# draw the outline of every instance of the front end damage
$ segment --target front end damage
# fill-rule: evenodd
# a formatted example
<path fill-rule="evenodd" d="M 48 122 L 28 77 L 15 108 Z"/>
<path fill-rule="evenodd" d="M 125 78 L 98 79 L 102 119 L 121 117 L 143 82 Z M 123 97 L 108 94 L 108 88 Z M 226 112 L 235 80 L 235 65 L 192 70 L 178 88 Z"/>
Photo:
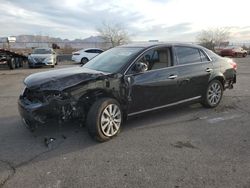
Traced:
<path fill-rule="evenodd" d="M 33 90 L 25 87 L 24 93 L 20 95 L 18 103 L 19 112 L 22 117 L 25 124 L 29 129 L 33 130 L 39 125 L 45 124 L 51 121 L 56 121 L 60 123 L 61 122 L 72 119 L 80 118 L 84 119 L 83 109 L 78 103 L 76 99 L 69 94 L 65 92 L 61 91 L 45 90 Z"/>

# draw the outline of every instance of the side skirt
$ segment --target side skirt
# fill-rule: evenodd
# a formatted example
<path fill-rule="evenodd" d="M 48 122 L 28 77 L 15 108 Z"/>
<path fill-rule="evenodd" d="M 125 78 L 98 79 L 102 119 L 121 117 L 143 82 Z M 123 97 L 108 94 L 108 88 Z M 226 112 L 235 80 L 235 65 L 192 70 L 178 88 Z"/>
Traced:
<path fill-rule="evenodd" d="M 132 116 L 143 113 L 156 110 L 164 108 L 170 107 L 184 103 L 196 100 L 201 98 L 201 96 L 195 96 L 197 97 L 190 98 L 176 102 L 165 105 L 152 108 L 136 112 L 135 112 L 128 114 L 128 116 Z"/>

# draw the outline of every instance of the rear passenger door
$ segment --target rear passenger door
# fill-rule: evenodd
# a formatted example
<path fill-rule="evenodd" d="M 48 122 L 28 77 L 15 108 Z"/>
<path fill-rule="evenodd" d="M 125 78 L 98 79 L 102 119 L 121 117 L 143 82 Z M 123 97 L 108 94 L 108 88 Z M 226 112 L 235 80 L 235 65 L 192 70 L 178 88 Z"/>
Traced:
<path fill-rule="evenodd" d="M 193 47 L 185 46 L 175 46 L 174 49 L 175 52 L 177 65 L 174 66 L 178 67 L 178 85 L 180 92 L 179 92 L 181 100 L 196 97 L 201 96 L 205 93 L 208 83 L 211 73 L 212 75 L 213 69 L 213 65 L 211 61 L 204 51 L 202 49 Z"/>

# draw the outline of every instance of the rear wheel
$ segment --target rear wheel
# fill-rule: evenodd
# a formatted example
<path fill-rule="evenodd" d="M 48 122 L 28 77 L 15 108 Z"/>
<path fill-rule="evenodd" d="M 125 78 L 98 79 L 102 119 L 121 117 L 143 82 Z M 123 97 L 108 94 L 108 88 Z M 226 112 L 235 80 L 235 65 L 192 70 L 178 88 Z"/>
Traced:
<path fill-rule="evenodd" d="M 90 109 L 87 118 L 87 128 L 90 135 L 97 140 L 103 142 L 108 140 L 115 136 L 120 132 L 120 128 L 122 123 L 122 112 L 120 106 L 116 100 L 109 98 L 102 98 L 104 99 L 100 99 L 93 104 Z"/>
<path fill-rule="evenodd" d="M 217 106 L 220 102 L 222 98 L 223 92 L 223 88 L 222 83 L 218 80 L 212 80 L 209 84 L 207 88 L 206 94 L 205 95 L 201 104 L 204 106 L 209 108 L 213 108 Z"/>
<path fill-rule="evenodd" d="M 15 62 L 15 58 L 11 58 L 9 61 L 9 68 L 11 69 L 15 69 L 15 65 L 16 67 Z"/>
<path fill-rule="evenodd" d="M 88 62 L 89 60 L 85 57 L 81 59 L 81 64 L 84 64 Z"/>

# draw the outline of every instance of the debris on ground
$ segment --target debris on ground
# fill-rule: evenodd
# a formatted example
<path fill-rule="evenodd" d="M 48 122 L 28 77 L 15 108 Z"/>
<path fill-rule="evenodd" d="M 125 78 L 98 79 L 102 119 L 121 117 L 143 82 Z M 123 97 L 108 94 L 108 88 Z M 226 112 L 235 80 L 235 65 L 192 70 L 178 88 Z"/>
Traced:
<path fill-rule="evenodd" d="M 49 138 L 45 137 L 44 140 L 44 142 L 45 146 L 51 148 L 52 143 L 57 139 L 51 137 Z"/>

